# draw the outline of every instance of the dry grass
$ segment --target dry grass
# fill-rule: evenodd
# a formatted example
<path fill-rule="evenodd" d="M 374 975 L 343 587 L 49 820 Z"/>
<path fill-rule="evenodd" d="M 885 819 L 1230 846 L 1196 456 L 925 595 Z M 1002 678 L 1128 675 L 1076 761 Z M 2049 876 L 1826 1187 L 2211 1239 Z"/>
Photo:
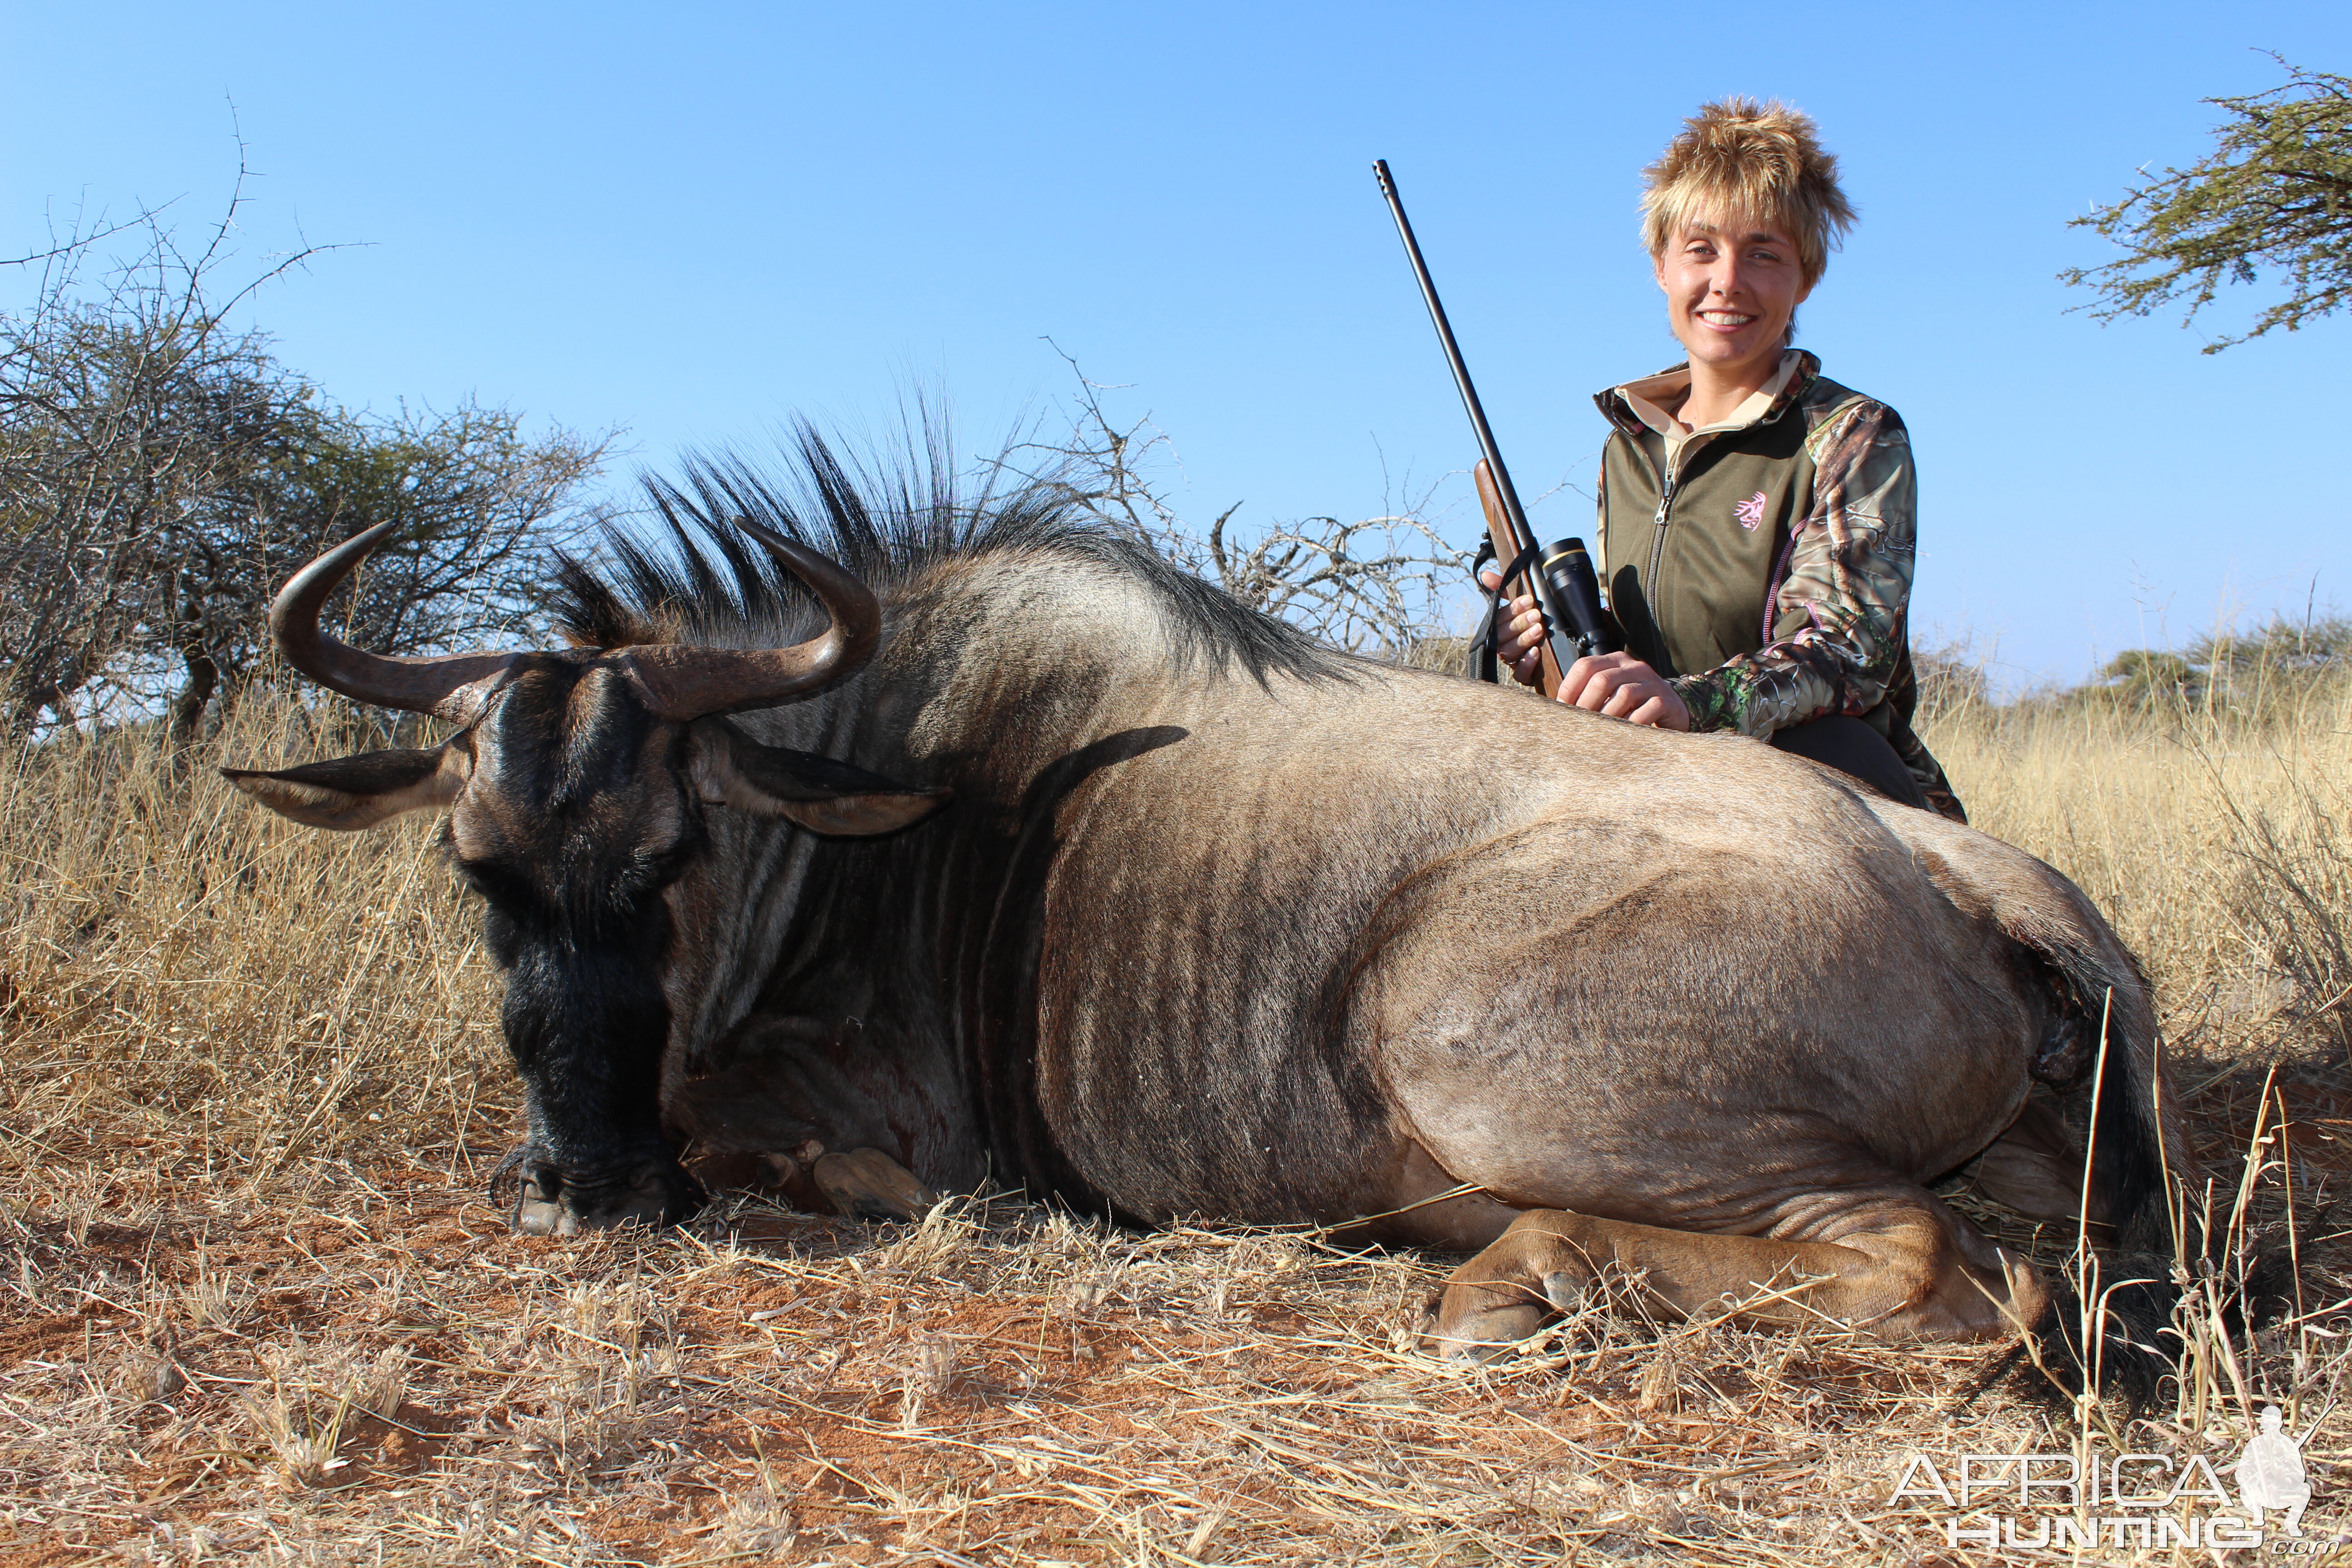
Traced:
<path fill-rule="evenodd" d="M 2275 1026 L 2304 1021 L 2341 1046 L 2351 1042 L 2344 1004 L 2352 972 L 2346 947 L 2352 922 L 2352 703 L 2342 686 L 2316 692 L 2270 724 L 2241 724 L 2210 713 L 2136 712 L 2091 704 L 1962 710 L 1933 731 L 1932 740 L 1970 806 L 1975 826 L 2042 856 L 2074 879 L 2103 909 L 2158 980 L 2175 1044 L 2214 1045 L 2233 1055 L 2279 1043 Z"/>
<path fill-rule="evenodd" d="M 1832 1330 L 1779 1336 L 1584 1313 L 1496 1369 L 1452 1373 L 1409 1352 L 1415 1313 L 1450 1258 L 1340 1253 L 1311 1236 L 1213 1231 L 1122 1234 L 1003 1197 L 951 1200 L 917 1226 L 869 1226 L 732 1200 L 678 1235 L 558 1242 L 511 1237 L 478 1198 L 489 1165 L 515 1136 L 515 1092 L 493 1025 L 495 985 L 425 822 L 345 839 L 295 829 L 124 742 L 0 764 L 0 1562 L 801 1563 L 1548 1563 L 1590 1559 L 1773 1564 L 1932 1559 L 1945 1551 L 1937 1514 L 1886 1500 L 1905 1454 L 2070 1447 L 2038 1408 L 1997 1393 L 1955 1411 L 1976 1353 L 1885 1349 Z M 2305 1216 L 2305 1316 L 2246 1345 L 2211 1338 L 2177 1406 L 2132 1433 L 2134 1448 L 2229 1462 L 2266 1399 L 2305 1427 L 2324 1535 L 2347 1468 L 2346 1259 L 2326 1216 L 2352 1163 L 2352 1077 L 2344 1060 L 2352 710 L 2315 695 L 2300 722 L 2256 730 L 2084 713 L 1954 711 L 1932 735 L 1984 826 L 2041 852 L 2082 880 L 2150 961 L 2217 1174 L 2243 1188 L 2248 1217 Z M 312 753 L 304 714 L 252 705 L 221 749 L 235 759 Z M 1960 1194 L 1954 1201 L 2049 1258 L 2068 1247 Z"/>

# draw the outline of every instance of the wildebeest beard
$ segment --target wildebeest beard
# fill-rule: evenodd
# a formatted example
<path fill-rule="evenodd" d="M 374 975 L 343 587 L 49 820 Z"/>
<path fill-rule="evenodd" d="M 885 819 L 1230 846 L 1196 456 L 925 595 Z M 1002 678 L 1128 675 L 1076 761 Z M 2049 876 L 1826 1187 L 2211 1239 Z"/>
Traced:
<path fill-rule="evenodd" d="M 561 931 L 533 931 L 494 906 L 485 921 L 490 950 L 507 972 L 502 1019 L 507 1042 L 528 1089 L 530 1148 L 520 1163 L 517 1218 L 522 1228 L 556 1230 L 634 1220 L 670 1224 L 692 1213 L 701 1194 L 676 1164 L 657 1117 L 662 1055 L 669 1035 L 669 1009 L 656 978 L 656 963 L 668 942 L 669 914 L 657 900 L 649 900 L 629 932 L 586 942 Z"/>

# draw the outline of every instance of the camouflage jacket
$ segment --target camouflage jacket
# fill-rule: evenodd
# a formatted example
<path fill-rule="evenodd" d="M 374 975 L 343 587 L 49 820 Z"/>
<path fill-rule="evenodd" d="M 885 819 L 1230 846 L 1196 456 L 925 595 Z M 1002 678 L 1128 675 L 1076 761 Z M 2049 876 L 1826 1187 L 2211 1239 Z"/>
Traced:
<path fill-rule="evenodd" d="M 1687 383 L 1684 367 L 1600 394 L 1596 400 L 1615 429 L 1604 450 L 1599 494 L 1600 559 L 1611 604 L 1630 650 L 1674 680 L 1697 730 L 1727 729 L 1759 738 L 1829 713 L 1855 715 L 1885 736 L 1932 803 L 1950 816 L 1963 815 L 1940 766 L 1910 728 L 1916 695 L 1908 650 L 1906 613 L 1914 570 L 1916 483 L 1907 435 L 1894 409 L 1822 377 L 1815 356 L 1795 351 L 1793 371 L 1768 406 L 1743 423 L 1689 438 L 1663 475 L 1652 455 L 1659 447 L 1625 395 L 1669 400 Z"/>

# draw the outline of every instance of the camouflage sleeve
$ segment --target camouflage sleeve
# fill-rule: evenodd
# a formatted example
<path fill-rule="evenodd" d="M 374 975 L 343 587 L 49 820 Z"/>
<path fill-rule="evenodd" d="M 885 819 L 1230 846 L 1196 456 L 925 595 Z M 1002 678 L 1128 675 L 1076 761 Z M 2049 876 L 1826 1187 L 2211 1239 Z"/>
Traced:
<path fill-rule="evenodd" d="M 1916 483 L 1906 431 L 1894 410 L 1864 399 L 1827 419 L 1807 440 L 1816 468 L 1812 509 L 1793 523 L 1765 602 L 1764 647 L 1714 668 L 1674 681 L 1690 710 L 1693 730 L 1727 729 L 1759 738 L 1831 712 L 1860 716 L 1882 701 L 1898 664 L 1914 570 Z"/>

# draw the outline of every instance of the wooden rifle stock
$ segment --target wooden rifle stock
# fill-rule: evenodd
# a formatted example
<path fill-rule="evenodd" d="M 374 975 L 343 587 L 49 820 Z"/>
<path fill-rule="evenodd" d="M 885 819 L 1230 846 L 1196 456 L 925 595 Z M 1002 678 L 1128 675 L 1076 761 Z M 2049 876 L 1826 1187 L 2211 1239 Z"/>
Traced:
<path fill-rule="evenodd" d="M 1522 556 L 1530 542 L 1519 539 L 1486 460 L 1482 458 L 1474 468 L 1474 479 L 1499 572 Z M 1545 698 L 1557 698 L 1565 676 L 1549 636 L 1538 644 L 1539 668 L 1538 685 Z M 1533 595 L 1531 569 L 1504 584 L 1503 600 Z M 1499 626 L 1488 628 L 1488 635 L 1499 641 Z"/>

